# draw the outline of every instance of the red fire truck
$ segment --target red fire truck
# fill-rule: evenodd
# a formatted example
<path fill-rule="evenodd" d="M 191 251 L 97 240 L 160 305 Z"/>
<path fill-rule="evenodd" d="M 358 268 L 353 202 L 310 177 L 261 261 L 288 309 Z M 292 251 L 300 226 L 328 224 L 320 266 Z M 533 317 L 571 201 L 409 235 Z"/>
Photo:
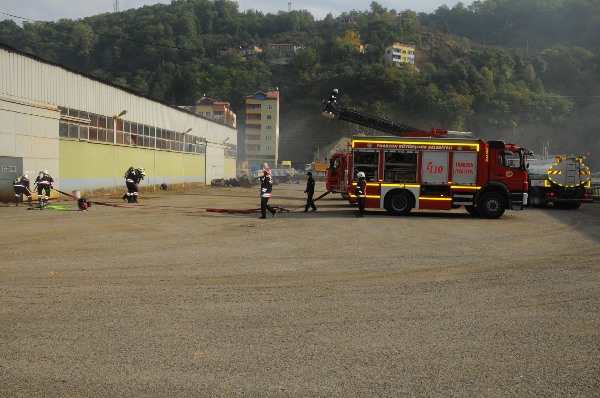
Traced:
<path fill-rule="evenodd" d="M 329 107 L 324 113 L 326 118 L 338 118 L 401 136 L 353 137 L 346 152 L 336 153 L 331 157 L 326 179 L 327 190 L 340 193 L 352 204 L 357 201 L 354 193 L 357 172 L 364 172 L 367 180 L 366 208 L 385 209 L 393 215 L 407 215 L 412 209 L 447 210 L 464 206 L 470 214 L 487 218 L 500 218 L 507 209 L 522 209 L 527 202 L 528 178 L 526 167 L 526 158 L 531 152 L 518 146 L 500 141 L 486 141 L 469 137 L 449 138 L 453 133 L 444 130 L 434 129 L 429 132 L 401 125 L 346 109 Z"/>

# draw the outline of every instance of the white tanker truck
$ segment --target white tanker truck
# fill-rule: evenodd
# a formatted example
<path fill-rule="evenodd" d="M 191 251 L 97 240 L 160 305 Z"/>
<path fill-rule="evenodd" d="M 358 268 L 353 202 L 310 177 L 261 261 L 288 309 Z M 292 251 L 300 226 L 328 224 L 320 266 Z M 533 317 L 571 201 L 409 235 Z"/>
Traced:
<path fill-rule="evenodd" d="M 586 190 L 591 186 L 591 173 L 589 168 L 583 163 L 583 159 L 579 157 L 556 156 L 548 159 L 530 159 L 528 164 L 529 184 L 529 205 L 533 207 L 544 207 L 551 202 L 555 208 L 562 209 L 578 209 L 582 203 L 590 203 L 594 201 Z"/>

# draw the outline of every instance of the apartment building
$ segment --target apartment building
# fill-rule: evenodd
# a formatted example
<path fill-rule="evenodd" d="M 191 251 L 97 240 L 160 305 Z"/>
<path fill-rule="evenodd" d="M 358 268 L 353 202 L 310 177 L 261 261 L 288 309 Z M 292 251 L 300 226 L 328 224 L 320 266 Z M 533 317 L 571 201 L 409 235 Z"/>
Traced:
<path fill-rule="evenodd" d="M 246 159 L 249 164 L 260 164 L 267 163 L 271 166 L 278 164 L 279 136 L 279 92 L 277 88 L 274 90 L 269 90 L 265 92 L 257 92 L 246 97 L 246 114 L 245 127 Z"/>
<path fill-rule="evenodd" d="M 202 96 L 197 101 L 193 111 L 201 116 L 211 119 L 216 122 L 236 129 L 236 114 L 231 109 L 229 102 L 216 101 L 212 98 Z"/>
<path fill-rule="evenodd" d="M 396 66 L 400 67 L 406 64 L 410 64 L 414 65 L 415 61 L 415 44 L 410 42 L 395 42 L 388 46 L 385 50 L 385 60 L 392 63 Z"/>

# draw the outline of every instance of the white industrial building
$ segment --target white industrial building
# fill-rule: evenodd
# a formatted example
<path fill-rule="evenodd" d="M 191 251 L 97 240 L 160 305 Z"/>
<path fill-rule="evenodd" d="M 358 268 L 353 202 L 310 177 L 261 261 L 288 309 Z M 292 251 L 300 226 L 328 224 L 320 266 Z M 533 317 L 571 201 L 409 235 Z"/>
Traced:
<path fill-rule="evenodd" d="M 123 174 L 129 166 L 145 166 L 147 176 L 143 184 L 149 185 L 172 184 L 191 182 L 208 183 L 215 178 L 231 178 L 236 176 L 237 130 L 190 112 L 149 98 L 89 76 L 0 44 L 0 198 L 4 201 L 12 198 L 12 181 L 22 173 L 28 173 L 33 181 L 40 170 L 48 170 L 61 190 L 89 190 L 124 187 Z"/>

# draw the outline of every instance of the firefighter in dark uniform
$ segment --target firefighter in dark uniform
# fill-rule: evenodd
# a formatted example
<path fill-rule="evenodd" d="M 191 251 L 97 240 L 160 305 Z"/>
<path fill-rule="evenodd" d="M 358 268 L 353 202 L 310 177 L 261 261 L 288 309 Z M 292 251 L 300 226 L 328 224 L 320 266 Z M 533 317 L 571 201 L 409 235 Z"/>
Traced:
<path fill-rule="evenodd" d="M 144 178 L 145 174 L 145 170 L 142 166 L 136 169 L 134 167 L 130 167 L 125 174 L 126 184 L 128 191 L 122 198 L 129 203 L 138 203 L 138 185 Z"/>
<path fill-rule="evenodd" d="M 30 190 L 30 182 L 29 178 L 27 174 L 23 174 L 13 181 L 13 187 L 15 196 L 16 206 L 18 206 L 23 203 L 22 200 L 22 195 L 27 196 L 29 206 L 32 206 L 32 194 Z"/>
<path fill-rule="evenodd" d="M 135 173 L 135 169 L 133 166 L 129 167 L 124 176 L 128 192 L 123 195 L 123 200 L 129 202 L 127 203 L 131 203 L 131 199 L 133 194 L 137 189 L 134 182 L 136 177 Z"/>
<path fill-rule="evenodd" d="M 272 195 L 272 183 L 271 172 L 268 168 L 263 170 L 264 175 L 261 179 L 261 188 L 260 192 L 261 204 L 261 215 L 260 219 L 265 219 L 267 209 L 271 214 L 273 218 L 276 213 L 275 209 L 268 205 L 268 202 Z"/>
<path fill-rule="evenodd" d="M 39 174 L 35 181 L 35 184 L 37 188 L 38 200 L 40 209 L 43 209 L 47 204 L 50 195 L 50 191 L 54 184 L 53 178 L 48 174 L 48 170 L 42 170 Z"/>
<path fill-rule="evenodd" d="M 337 100 L 338 90 L 337 88 L 332 91 L 332 92 L 325 104 L 325 108 L 326 112 L 333 113 L 335 106 L 337 106 Z"/>
<path fill-rule="evenodd" d="M 358 178 L 355 193 L 357 197 L 359 210 L 356 216 L 362 218 L 365 212 L 366 190 L 366 180 L 364 172 L 358 172 L 357 177 Z"/>
<path fill-rule="evenodd" d="M 304 192 L 305 193 L 307 194 L 307 201 L 306 203 L 304 212 L 308 212 L 309 207 L 312 207 L 312 211 L 316 211 L 317 209 L 314 203 L 313 198 L 315 186 L 315 181 L 312 175 L 312 172 L 308 171 L 307 176 L 308 176 L 306 188 Z"/>

